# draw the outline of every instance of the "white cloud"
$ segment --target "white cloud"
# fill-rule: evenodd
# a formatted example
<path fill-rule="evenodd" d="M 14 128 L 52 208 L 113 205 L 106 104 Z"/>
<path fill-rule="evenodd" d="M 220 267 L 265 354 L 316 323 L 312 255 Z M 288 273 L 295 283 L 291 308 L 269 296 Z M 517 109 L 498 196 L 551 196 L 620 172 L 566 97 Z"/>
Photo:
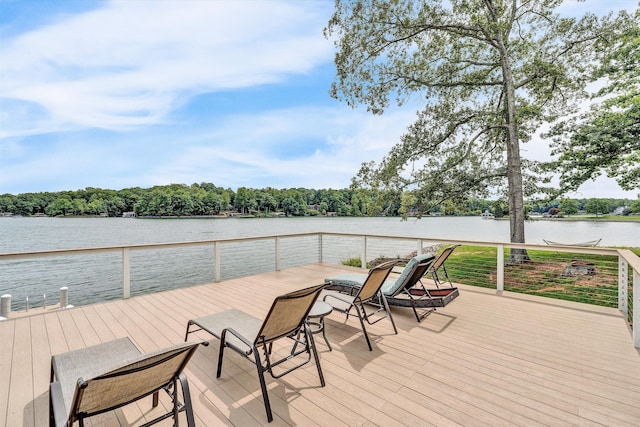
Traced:
<path fill-rule="evenodd" d="M 305 106 L 300 107 L 229 116 L 207 126 L 193 129 L 176 141 L 172 133 L 136 133 L 128 136 L 108 135 L 87 141 L 90 134 L 68 134 L 49 151 L 41 152 L 36 149 L 24 154 L 19 144 L 12 145 L 16 158 L 26 154 L 25 161 L 17 161 L 4 167 L 0 176 L 0 189 L 11 184 L 26 185 L 25 179 L 40 182 L 39 191 L 56 191 L 92 187 L 119 189 L 136 186 L 146 187 L 175 183 L 212 182 L 219 186 L 235 188 L 242 186 L 257 188 L 267 187 L 346 188 L 363 162 L 381 159 L 415 118 L 414 113 L 401 109 L 391 110 L 379 117 L 343 106 L 332 107 Z"/>
<path fill-rule="evenodd" d="M 206 175 L 217 185 L 234 187 L 239 186 L 270 187 L 346 188 L 362 162 L 381 159 L 397 141 L 406 128 L 415 118 L 414 114 L 401 110 L 391 111 L 379 117 L 373 117 L 367 113 L 336 108 L 304 107 L 266 112 L 251 116 L 247 115 L 236 116 L 216 125 L 214 130 L 205 131 L 198 135 L 190 135 L 183 151 L 176 152 L 167 163 L 158 166 L 153 176 L 154 184 L 167 184 L 171 182 L 201 182 Z M 296 145 L 307 145 L 312 148 L 297 149 Z M 296 152 L 287 154 L 287 150 Z"/>
<path fill-rule="evenodd" d="M 559 13 L 564 16 L 575 17 L 582 17 L 587 12 L 589 12 L 599 16 L 603 16 L 610 12 L 616 13 L 622 10 L 631 10 L 638 6 L 637 0 L 609 0 L 605 1 L 601 0 L 564 0 L 556 10 Z"/>
<path fill-rule="evenodd" d="M 314 3 L 299 4 L 291 2 L 145 1 L 113 1 L 104 8 L 64 19 L 2 43 L 2 87 L 0 97 L 22 101 L 42 107 L 47 114 L 50 123 L 43 127 L 68 126 L 122 129 L 161 122 L 172 109 L 192 95 L 226 89 L 252 86 L 281 80 L 291 73 L 304 73 L 330 58 L 331 45 L 319 35 L 326 18 Z M 8 133 L 22 134 L 34 124 L 18 115 L 1 118 L 10 125 Z"/>

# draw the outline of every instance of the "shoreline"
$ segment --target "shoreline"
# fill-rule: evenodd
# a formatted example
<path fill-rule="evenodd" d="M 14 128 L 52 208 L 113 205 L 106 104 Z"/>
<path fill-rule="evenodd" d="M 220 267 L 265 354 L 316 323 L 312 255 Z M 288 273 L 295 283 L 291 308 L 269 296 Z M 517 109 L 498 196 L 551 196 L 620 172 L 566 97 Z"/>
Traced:
<path fill-rule="evenodd" d="M 71 215 L 61 216 L 33 215 L 29 216 L 17 215 L 2 215 L 0 218 L 40 218 L 85 219 L 110 218 L 117 218 L 129 220 L 134 219 L 235 219 L 241 219 L 245 218 L 260 219 L 285 218 L 285 219 L 318 217 L 339 219 L 350 218 L 370 218 L 366 216 L 337 216 L 325 215 L 303 216 L 294 216 L 272 215 L 271 216 L 239 214 L 240 215 L 202 215 L 180 216 L 148 216 L 126 217 L 111 217 L 95 215 Z M 640 215 L 633 215 L 616 218 L 609 216 L 603 218 L 597 217 L 547 217 L 537 216 L 529 217 L 524 221 L 528 222 L 546 221 L 553 222 L 608 222 L 631 223 L 640 223 Z M 479 216 L 457 215 L 437 216 L 437 218 L 479 218 Z M 411 216 L 407 218 L 426 220 L 434 217 L 428 216 L 419 217 Z M 498 218 L 490 218 L 491 220 L 502 221 L 508 221 L 509 217 L 506 216 Z M 400 216 L 390 217 L 391 218 L 403 218 Z"/>

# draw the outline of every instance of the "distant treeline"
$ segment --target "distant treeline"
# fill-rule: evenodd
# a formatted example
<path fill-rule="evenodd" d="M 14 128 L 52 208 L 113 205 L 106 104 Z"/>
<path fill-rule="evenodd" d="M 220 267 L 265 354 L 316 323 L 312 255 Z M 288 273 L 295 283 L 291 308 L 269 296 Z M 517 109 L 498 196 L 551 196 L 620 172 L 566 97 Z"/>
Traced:
<path fill-rule="evenodd" d="M 41 216 L 99 216 L 120 217 L 127 212 L 135 212 L 136 216 L 173 216 L 242 215 L 269 216 L 277 215 L 296 216 L 328 215 L 345 216 L 393 216 L 406 215 L 413 216 L 436 215 L 479 215 L 487 210 L 497 217 L 508 215 L 507 201 L 471 198 L 463 202 L 434 204 L 430 212 L 418 212 L 410 207 L 402 207 L 402 194 L 382 194 L 374 190 L 360 189 L 324 189 L 318 190 L 301 188 L 279 189 L 270 188 L 256 189 L 241 187 L 235 191 L 216 186 L 210 182 L 190 185 L 174 184 L 149 188 L 130 188 L 119 190 L 92 188 L 74 191 L 9 194 L 0 195 L 0 212 L 6 215 Z M 581 211 L 597 214 L 606 214 L 618 209 L 623 214 L 640 213 L 640 200 L 616 199 L 564 199 L 542 203 L 528 203 L 527 210 L 533 213 L 551 212 L 555 215 L 572 215 Z"/>

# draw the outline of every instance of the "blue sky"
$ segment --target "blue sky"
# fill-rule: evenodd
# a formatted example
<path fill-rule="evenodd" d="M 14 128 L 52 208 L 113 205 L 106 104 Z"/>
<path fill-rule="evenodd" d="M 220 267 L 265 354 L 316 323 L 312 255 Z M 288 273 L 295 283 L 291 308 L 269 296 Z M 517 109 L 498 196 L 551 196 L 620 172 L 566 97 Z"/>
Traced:
<path fill-rule="evenodd" d="M 353 109 L 329 97 L 328 90 L 334 76 L 333 45 L 321 33 L 333 10 L 333 1 L 222 1 L 191 0 L 71 1 L 0 0 L 0 194 L 72 190 L 95 187 L 119 190 L 128 187 L 211 182 L 220 187 L 346 188 L 362 162 L 381 159 L 415 119 L 416 105 L 389 109 L 381 116 L 372 116 L 363 108 Z M 637 8 L 636 0 L 588 0 L 582 4 L 571 0 L 562 8 L 566 14 Z M 637 197 L 637 191 L 623 192 L 613 180 L 602 179 L 584 184 L 575 197 Z M 525 156 L 542 159 L 548 151 L 546 142 L 535 140 L 523 147 Z"/>

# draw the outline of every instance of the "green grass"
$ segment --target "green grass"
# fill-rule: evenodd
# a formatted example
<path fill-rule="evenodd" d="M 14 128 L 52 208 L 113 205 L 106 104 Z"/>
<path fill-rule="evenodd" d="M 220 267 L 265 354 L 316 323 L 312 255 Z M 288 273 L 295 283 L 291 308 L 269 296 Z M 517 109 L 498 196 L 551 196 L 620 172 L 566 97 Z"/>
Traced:
<path fill-rule="evenodd" d="M 618 261 L 616 256 L 610 256 L 583 254 L 560 253 L 550 250 L 527 250 L 530 261 L 522 264 L 508 265 L 509 251 L 505 250 L 504 290 L 608 307 L 618 307 Z M 497 252 L 496 247 L 474 246 L 463 245 L 457 248 L 448 259 L 445 265 L 449 276 L 454 283 L 489 288 L 496 288 Z M 563 276 L 564 269 L 575 259 L 594 264 L 596 274 L 580 276 Z M 361 267 L 360 258 L 351 258 L 342 264 Z M 640 248 L 630 248 L 636 255 L 640 256 Z"/>
<path fill-rule="evenodd" d="M 554 251 L 528 250 L 530 261 L 522 264 L 508 265 L 509 251 L 505 251 L 504 290 L 611 307 L 617 307 L 618 277 L 617 257 L 609 256 L 582 254 L 558 253 Z M 452 281 L 468 285 L 495 288 L 496 284 L 496 265 L 497 249 L 489 247 L 460 246 L 451 256 L 445 265 Z M 593 263 L 596 271 L 596 275 L 572 276 L 564 276 L 563 271 L 575 258 L 585 262 Z"/>
<path fill-rule="evenodd" d="M 550 298 L 614 308 L 618 308 L 618 256 L 608 256 L 584 254 L 558 253 L 551 250 L 527 250 L 531 261 L 516 265 L 508 265 L 509 253 L 508 249 L 505 253 L 504 290 Z M 445 264 L 448 274 L 453 282 L 473 286 L 496 289 L 497 251 L 496 247 L 468 246 L 457 247 Z M 564 268 L 572 263 L 573 258 L 592 263 L 597 274 L 591 275 L 568 277 L 563 275 Z M 633 287 L 629 283 L 627 303 L 627 321 L 631 326 L 633 317 Z M 343 263 L 360 267 L 360 258 L 353 258 Z M 640 257 L 640 248 L 627 248 L 635 254 Z M 630 266 L 626 277 L 633 277 Z"/>
<path fill-rule="evenodd" d="M 357 267 L 361 267 L 362 264 L 361 259 L 360 257 L 354 257 L 340 262 L 343 263 L 341 264 L 348 266 Z M 367 263 L 367 269 L 369 264 L 370 263 Z"/>
<path fill-rule="evenodd" d="M 560 218 L 547 218 L 533 217 L 534 220 L 538 220 L 542 219 L 546 220 L 555 221 L 553 220 L 566 221 L 570 220 L 577 221 L 604 221 L 627 222 L 640 222 L 640 216 L 638 215 L 631 216 L 611 215 L 600 215 L 598 216 L 585 214 L 583 215 L 566 215 Z"/>

